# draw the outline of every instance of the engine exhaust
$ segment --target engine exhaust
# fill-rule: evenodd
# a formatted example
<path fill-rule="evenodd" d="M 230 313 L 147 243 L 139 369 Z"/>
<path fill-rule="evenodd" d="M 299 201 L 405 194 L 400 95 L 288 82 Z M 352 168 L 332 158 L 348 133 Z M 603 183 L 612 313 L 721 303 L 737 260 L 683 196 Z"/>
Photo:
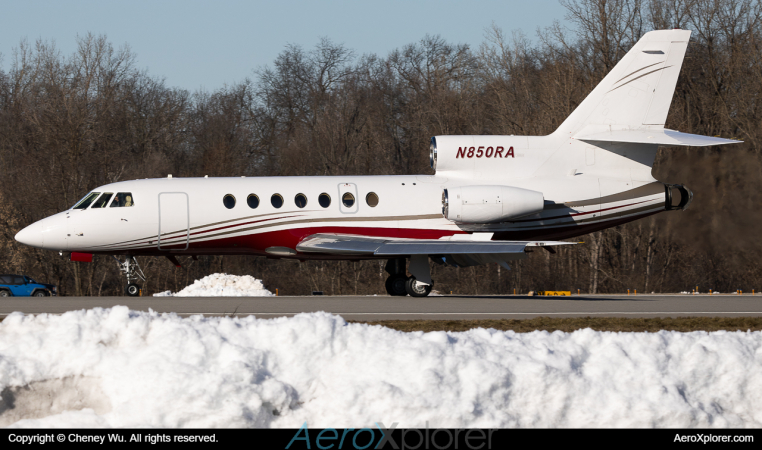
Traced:
<path fill-rule="evenodd" d="M 665 184 L 665 210 L 669 211 L 676 210 L 686 210 L 693 199 L 693 195 L 692 191 L 683 185 L 675 184 Z"/>

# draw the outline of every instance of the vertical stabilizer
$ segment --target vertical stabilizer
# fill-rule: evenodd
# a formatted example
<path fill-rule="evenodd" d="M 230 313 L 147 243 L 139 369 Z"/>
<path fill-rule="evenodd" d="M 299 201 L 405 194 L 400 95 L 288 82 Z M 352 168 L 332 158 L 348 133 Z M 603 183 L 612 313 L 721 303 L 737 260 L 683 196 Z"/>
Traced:
<path fill-rule="evenodd" d="M 687 30 L 660 30 L 646 33 L 561 125 L 555 132 L 569 136 L 616 130 L 653 129 L 662 129 L 665 123 L 691 32 Z"/>

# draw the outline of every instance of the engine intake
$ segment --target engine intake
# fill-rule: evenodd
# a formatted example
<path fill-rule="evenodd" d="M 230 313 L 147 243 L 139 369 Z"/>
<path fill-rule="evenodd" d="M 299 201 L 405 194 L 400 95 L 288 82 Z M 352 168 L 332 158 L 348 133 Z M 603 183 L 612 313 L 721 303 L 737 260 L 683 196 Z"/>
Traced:
<path fill-rule="evenodd" d="M 489 223 L 500 222 L 540 212 L 544 207 L 544 193 L 520 188 L 505 186 L 463 186 L 448 189 L 444 189 L 442 197 L 442 213 L 445 218 L 454 222 L 465 223 Z"/>

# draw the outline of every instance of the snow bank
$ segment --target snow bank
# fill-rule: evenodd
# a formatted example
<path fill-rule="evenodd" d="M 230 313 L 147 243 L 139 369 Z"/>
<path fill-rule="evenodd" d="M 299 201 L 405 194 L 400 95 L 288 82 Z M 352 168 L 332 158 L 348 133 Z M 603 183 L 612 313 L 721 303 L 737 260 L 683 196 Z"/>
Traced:
<path fill-rule="evenodd" d="M 262 281 L 248 275 L 240 276 L 216 273 L 197 280 L 191 285 L 174 294 L 169 291 L 156 294 L 154 296 L 204 297 L 223 296 L 243 296 L 247 297 L 264 296 L 275 296 L 272 292 L 264 288 Z"/>
<path fill-rule="evenodd" d="M 760 427 L 762 418 L 762 332 L 616 333 L 591 331 L 514 333 L 480 329 L 459 333 L 404 333 L 377 326 L 346 323 L 342 318 L 322 312 L 277 319 L 178 317 L 174 315 L 129 311 L 125 306 L 29 317 L 15 312 L 0 324 L 0 394 L 0 424 L 28 427 L 251 427 L 352 426 L 399 422 L 399 426 L 464 427 Z"/>

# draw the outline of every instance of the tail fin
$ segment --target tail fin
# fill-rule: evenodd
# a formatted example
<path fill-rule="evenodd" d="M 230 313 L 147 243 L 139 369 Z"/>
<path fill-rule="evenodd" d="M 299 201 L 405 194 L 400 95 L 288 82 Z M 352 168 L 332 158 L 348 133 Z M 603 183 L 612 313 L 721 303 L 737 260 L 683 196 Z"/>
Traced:
<path fill-rule="evenodd" d="M 691 32 L 687 30 L 662 30 L 646 33 L 588 96 L 559 127 L 555 132 L 572 137 L 614 130 L 650 129 L 662 129 L 665 123 Z"/>

